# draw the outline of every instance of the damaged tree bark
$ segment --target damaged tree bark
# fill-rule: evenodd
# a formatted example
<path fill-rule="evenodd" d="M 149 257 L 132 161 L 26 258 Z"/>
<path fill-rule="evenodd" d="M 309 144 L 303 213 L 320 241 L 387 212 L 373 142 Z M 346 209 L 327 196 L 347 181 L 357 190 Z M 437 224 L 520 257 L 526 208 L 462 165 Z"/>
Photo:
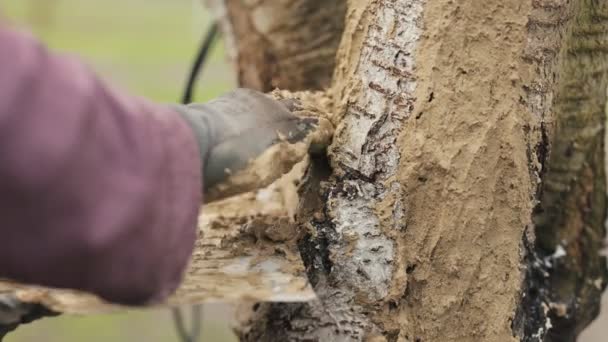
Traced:
<path fill-rule="evenodd" d="M 304 204 L 298 217 L 302 228 L 314 229 L 298 243 L 311 281 L 320 300 L 303 304 L 259 304 L 239 328 L 242 341 L 515 341 L 571 341 L 597 315 L 600 295 L 606 285 L 606 262 L 601 253 L 605 234 L 606 200 L 604 160 L 604 140 L 608 55 L 608 6 L 601 0 L 491 0 L 481 3 L 470 0 L 350 0 L 331 3 L 346 3 L 346 13 L 332 81 L 325 94 L 332 103 L 331 118 L 337 129 L 327 162 L 319 161 L 314 166 L 323 179 L 318 186 L 309 186 L 309 204 Z M 277 84 L 274 70 L 281 61 L 263 60 L 264 65 L 236 58 L 242 85 L 265 90 L 279 86 L 292 90 L 315 88 L 326 79 L 310 73 L 305 81 Z M 268 11 L 268 1 L 223 0 L 211 2 L 214 8 L 223 8 L 224 30 L 232 42 L 247 41 L 247 33 L 238 29 L 243 17 Z M 298 19 L 286 11 L 280 16 L 263 16 L 267 26 L 297 31 L 300 46 L 318 38 L 313 32 L 280 25 Z M 324 9 L 317 1 L 273 1 L 273 7 L 314 6 Z M 233 52 L 246 51 L 236 42 Z"/>

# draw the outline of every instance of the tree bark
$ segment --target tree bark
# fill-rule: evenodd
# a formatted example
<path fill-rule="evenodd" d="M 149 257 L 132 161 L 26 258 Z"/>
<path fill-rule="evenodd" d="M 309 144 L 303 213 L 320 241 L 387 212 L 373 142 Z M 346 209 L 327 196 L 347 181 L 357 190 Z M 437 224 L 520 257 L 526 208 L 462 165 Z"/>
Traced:
<path fill-rule="evenodd" d="M 337 128 L 327 160 L 315 160 L 312 172 L 318 174 L 319 186 L 310 185 L 298 218 L 301 226 L 315 229 L 298 242 L 310 280 L 320 299 L 309 304 L 257 304 L 239 328 L 242 341 L 571 341 L 597 314 L 600 295 L 606 285 L 606 262 L 600 252 L 605 234 L 606 202 L 604 148 L 608 22 L 607 5 L 598 0 L 489 0 L 482 3 L 471 0 L 348 0 L 332 82 L 325 95 L 332 104 L 330 119 Z M 271 78 L 262 78 L 275 62 L 266 60 L 266 67 L 237 58 L 239 72 L 255 74 L 257 90 L 276 87 Z M 248 39 L 245 32 L 233 29 L 229 34 L 235 42 Z M 214 3 L 225 8 L 248 1 L 227 0 Z M 242 20 L 228 10 L 226 14 L 233 24 Z M 314 81 L 309 79 L 293 89 L 303 89 Z M 315 0 L 300 2 L 320 6 Z M 251 86 L 242 76 L 241 85 Z M 267 53 L 261 45 L 257 54 Z"/>
<path fill-rule="evenodd" d="M 299 110 L 325 116 L 336 128 L 327 156 L 311 158 L 270 187 L 270 204 L 254 192 L 224 202 L 202 226 L 204 233 L 193 259 L 193 272 L 177 295 L 180 303 L 196 303 L 215 290 L 209 282 L 222 280 L 223 296 L 265 301 L 249 307 L 238 328 L 241 341 L 572 341 L 598 313 L 600 296 L 608 279 L 604 249 L 606 212 L 605 131 L 608 78 L 608 4 L 600 0 L 390 0 L 349 0 L 326 3 L 319 0 L 214 0 L 210 2 L 222 22 L 243 85 L 266 91 L 278 87 L 302 92 L 275 91 L 277 97 L 299 97 Z M 301 303 L 268 303 L 282 298 L 264 291 L 287 279 L 286 285 L 310 283 L 319 299 Z M 303 301 L 313 297 L 308 287 L 296 287 L 292 295 Z M 42 302 L 51 307 L 64 297 L 52 289 Z M 247 266 L 243 274 L 234 274 L 235 264 Z M 73 312 L 74 301 L 67 300 L 63 311 Z M 264 268 L 268 259 L 279 267 Z"/>
<path fill-rule="evenodd" d="M 220 22 L 230 59 L 236 67 L 239 83 L 245 87 L 267 92 L 277 88 L 292 90 L 314 90 L 326 88 L 330 83 L 332 73 L 334 69 L 335 54 L 340 40 L 344 22 L 345 0 L 334 0 L 204 0 Z"/>
<path fill-rule="evenodd" d="M 606 286 L 607 271 L 605 258 L 600 257 L 604 248 L 606 209 L 605 147 L 606 89 L 608 83 L 608 5 L 605 1 L 583 0 L 573 5 L 570 27 L 564 37 L 563 50 L 560 60 L 559 75 L 553 107 L 555 122 L 552 135 L 553 140 L 540 195 L 541 200 L 533 215 L 536 232 L 536 250 L 527 252 L 535 257 L 528 270 L 527 296 L 521 309 L 522 317 L 530 322 L 548 320 L 553 327 L 547 331 L 546 341 L 575 341 L 578 334 L 598 315 L 601 295 Z M 540 305 L 543 311 L 523 311 Z M 527 328 L 528 336 L 535 326 L 530 324 Z"/>

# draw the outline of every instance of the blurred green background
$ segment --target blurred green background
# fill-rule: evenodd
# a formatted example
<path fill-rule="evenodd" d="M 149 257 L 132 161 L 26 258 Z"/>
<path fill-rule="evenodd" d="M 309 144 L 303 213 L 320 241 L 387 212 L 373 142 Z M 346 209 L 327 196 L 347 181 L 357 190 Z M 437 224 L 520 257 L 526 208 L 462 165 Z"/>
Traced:
<path fill-rule="evenodd" d="M 179 98 L 186 75 L 210 20 L 200 0 L 0 0 L 0 9 L 9 20 L 32 31 L 49 46 L 55 50 L 77 55 L 98 71 L 101 76 L 132 92 L 158 101 L 172 102 Z M 231 71 L 225 63 L 222 43 L 215 46 L 198 88 L 197 100 L 204 100 L 222 93 L 233 86 Z"/>
<path fill-rule="evenodd" d="M 0 13 L 15 25 L 31 31 L 55 51 L 79 56 L 103 78 L 128 92 L 146 97 L 159 102 L 175 102 L 179 100 L 191 64 L 210 19 L 198 0 L 0 0 Z M 61 317 L 42 320 L 22 327 L 4 340 L 8 342 L 42 341 L 47 342 L 69 342 L 178 341 L 172 325 L 171 316 L 167 310 L 157 310 L 86 317 Z M 222 43 L 216 45 L 201 76 L 195 95 L 195 100 L 202 101 L 218 95 L 234 87 L 233 74 L 225 61 Z M 202 341 L 235 341 L 234 337 L 228 327 L 229 308 L 220 305 L 206 306 Z"/>

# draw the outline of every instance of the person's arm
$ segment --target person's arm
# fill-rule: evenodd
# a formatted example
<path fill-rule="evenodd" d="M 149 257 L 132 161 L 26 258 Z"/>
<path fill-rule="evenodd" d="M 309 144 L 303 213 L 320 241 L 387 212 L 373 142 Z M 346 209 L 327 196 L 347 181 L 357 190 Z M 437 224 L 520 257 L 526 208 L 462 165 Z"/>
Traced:
<path fill-rule="evenodd" d="M 204 184 L 208 187 L 219 183 L 285 136 L 292 143 L 302 141 L 316 124 L 316 119 L 302 119 L 292 115 L 286 106 L 258 92 L 239 89 L 207 103 L 168 107 L 154 104 L 113 91 L 78 62 L 52 54 L 29 36 L 4 28 L 0 26 L 0 277 L 32 284 L 89 291 L 111 301 L 126 304 L 141 304 L 164 298 L 177 287 L 192 251 L 196 234 L 196 223 Z"/>
<path fill-rule="evenodd" d="M 119 94 L 106 86 L 87 69 L 76 61 L 51 54 L 31 37 L 0 26 L 0 277 L 22 282 L 64 288 L 74 288 L 93 292 L 111 301 L 128 304 L 138 304 L 165 297 L 177 286 L 193 248 L 197 215 L 201 201 L 201 160 L 197 141 L 189 125 L 170 108 Z"/>

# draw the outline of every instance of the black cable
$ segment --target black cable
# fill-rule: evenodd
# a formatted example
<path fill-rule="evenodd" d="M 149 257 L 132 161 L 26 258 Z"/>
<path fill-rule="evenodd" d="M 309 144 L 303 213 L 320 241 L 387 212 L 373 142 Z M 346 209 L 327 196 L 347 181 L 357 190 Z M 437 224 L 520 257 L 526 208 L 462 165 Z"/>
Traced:
<path fill-rule="evenodd" d="M 193 93 L 195 84 L 198 76 L 203 65 L 207 58 L 208 54 L 214 43 L 218 34 L 218 25 L 215 21 L 208 30 L 204 38 L 198 53 L 190 71 L 189 75 L 183 94 L 182 99 L 182 103 L 185 104 L 192 102 Z"/>
<path fill-rule="evenodd" d="M 202 42 L 201 46 L 190 71 L 181 101 L 182 105 L 192 102 L 193 94 L 196 81 L 215 41 L 219 30 L 218 25 L 215 21 L 208 30 Z M 183 315 L 180 308 L 172 308 L 172 314 L 174 323 L 178 336 L 182 342 L 198 342 L 202 331 L 201 327 L 203 316 L 202 305 L 192 305 L 191 319 L 192 325 L 190 333 L 185 326 Z"/>

